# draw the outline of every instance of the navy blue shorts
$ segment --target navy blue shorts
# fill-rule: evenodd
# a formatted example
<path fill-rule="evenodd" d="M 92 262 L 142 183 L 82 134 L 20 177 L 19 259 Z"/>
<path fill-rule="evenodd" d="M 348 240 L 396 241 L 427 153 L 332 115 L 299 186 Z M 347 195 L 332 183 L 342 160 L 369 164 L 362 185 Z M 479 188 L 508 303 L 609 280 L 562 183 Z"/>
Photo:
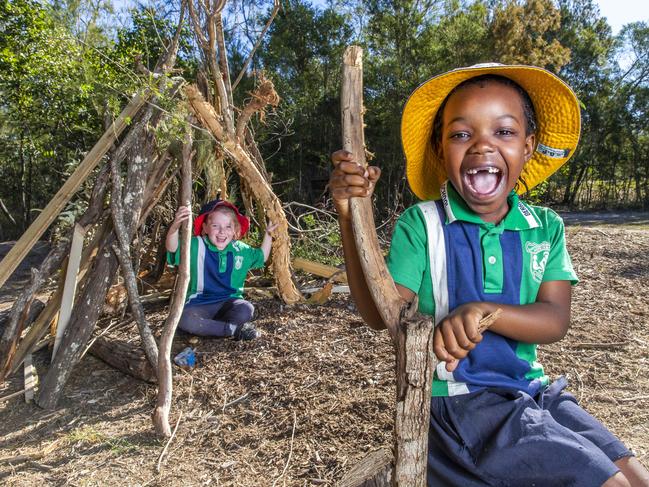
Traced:
<path fill-rule="evenodd" d="M 562 391 L 567 385 L 565 378 L 561 377 L 536 397 L 532 397 L 522 392 L 490 389 L 458 396 L 432 398 L 428 458 L 428 487 L 470 487 L 498 486 L 521 487 L 599 487 L 619 470 L 613 461 L 633 455 L 624 445 L 598 421 L 580 407 L 572 395 Z"/>

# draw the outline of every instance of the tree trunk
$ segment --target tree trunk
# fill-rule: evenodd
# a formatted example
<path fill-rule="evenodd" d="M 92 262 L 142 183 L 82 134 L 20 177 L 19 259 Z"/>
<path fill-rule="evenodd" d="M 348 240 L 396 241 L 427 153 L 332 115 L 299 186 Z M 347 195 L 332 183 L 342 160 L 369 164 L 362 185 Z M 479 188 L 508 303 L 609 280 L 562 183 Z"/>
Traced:
<path fill-rule="evenodd" d="M 43 380 L 37 402 L 40 407 L 47 409 L 52 409 L 56 407 L 75 364 L 79 361 L 87 345 L 97 320 L 103 307 L 103 303 L 109 286 L 114 280 L 118 266 L 116 258 L 110 249 L 115 237 L 111 235 L 104 241 L 90 274 L 92 278 L 88 281 L 76 303 L 75 310 L 63 336 L 60 345 L 59 350 Z"/>

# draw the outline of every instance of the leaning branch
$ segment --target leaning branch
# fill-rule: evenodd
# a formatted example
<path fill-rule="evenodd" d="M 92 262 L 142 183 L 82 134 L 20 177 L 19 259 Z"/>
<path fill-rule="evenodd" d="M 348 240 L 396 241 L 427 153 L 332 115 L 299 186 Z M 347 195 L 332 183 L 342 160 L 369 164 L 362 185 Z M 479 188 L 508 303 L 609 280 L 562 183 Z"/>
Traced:
<path fill-rule="evenodd" d="M 158 390 L 156 407 L 153 414 L 153 422 L 158 435 L 164 437 L 171 437 L 171 432 L 169 421 L 169 413 L 171 404 L 173 384 L 170 358 L 172 341 L 183 310 L 183 306 L 189 282 L 190 272 L 189 268 L 190 252 L 191 226 L 187 220 L 181 224 L 180 232 L 181 238 L 180 249 L 181 255 L 177 281 L 174 291 L 168 316 L 164 325 L 160 342 L 160 352 L 158 356 Z M 188 123 L 187 133 L 182 152 L 181 185 L 180 202 L 182 206 L 191 206 L 191 201 L 192 178 L 191 161 L 193 157 L 191 127 Z"/>
<path fill-rule="evenodd" d="M 122 185 L 119 170 L 119 158 L 114 156 L 111 160 L 112 187 L 111 200 L 112 217 L 117 240 L 113 247 L 122 271 L 133 315 L 136 319 L 142 340 L 142 344 L 147 358 L 153 367 L 157 366 L 158 356 L 157 346 L 147 319 L 138 293 L 135 273 L 130 258 L 130 236 L 124 221 L 124 212 L 122 204 Z M 132 133 L 139 132 L 133 129 Z"/>

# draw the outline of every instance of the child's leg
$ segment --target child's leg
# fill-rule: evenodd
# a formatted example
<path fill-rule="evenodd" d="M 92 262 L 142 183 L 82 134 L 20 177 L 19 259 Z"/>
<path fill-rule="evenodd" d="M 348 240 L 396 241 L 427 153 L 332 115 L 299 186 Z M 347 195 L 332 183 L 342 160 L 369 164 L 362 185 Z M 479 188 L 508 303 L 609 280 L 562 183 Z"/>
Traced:
<path fill-rule="evenodd" d="M 185 307 L 181 316 L 178 327 L 184 331 L 199 336 L 213 336 L 220 337 L 233 336 L 236 329 L 236 325 L 213 319 L 222 307 L 224 303 L 217 303 L 195 306 Z"/>
<path fill-rule="evenodd" d="M 218 313 L 213 318 L 217 320 L 235 325 L 240 325 L 251 320 L 255 309 L 251 303 L 243 299 L 232 299 L 224 302 Z"/>
<path fill-rule="evenodd" d="M 441 398 L 434 397 L 431 404 L 431 427 L 429 435 L 428 486 L 505 485 L 520 487 L 551 485 L 555 486 L 590 487 L 601 486 L 610 480 L 611 486 L 626 487 L 626 480 L 613 460 L 593 442 L 559 423 L 529 395 L 504 391 L 486 390 L 464 395 Z"/>
<path fill-rule="evenodd" d="M 649 487 L 649 472 L 615 436 L 602 424 L 577 404 L 576 399 L 570 394 L 565 392 L 547 399 L 545 406 L 556 421 L 592 442 L 606 454 L 616 465 L 632 487 Z"/>
<path fill-rule="evenodd" d="M 649 471 L 634 457 L 625 457 L 615 462 L 615 463 L 627 479 L 631 487 L 649 487 Z"/>

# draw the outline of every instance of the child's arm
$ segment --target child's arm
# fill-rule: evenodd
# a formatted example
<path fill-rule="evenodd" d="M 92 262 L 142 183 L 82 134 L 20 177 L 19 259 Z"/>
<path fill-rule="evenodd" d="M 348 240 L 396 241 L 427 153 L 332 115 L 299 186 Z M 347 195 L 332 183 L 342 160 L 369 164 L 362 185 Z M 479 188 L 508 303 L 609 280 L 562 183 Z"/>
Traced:
<path fill-rule="evenodd" d="M 436 326 L 434 337 L 434 351 L 438 359 L 446 361 L 449 372 L 455 368 L 457 360 L 465 357 L 482 339 L 482 335 L 477 331 L 478 323 L 483 317 L 499 308 L 503 311 L 498 319 L 488 330 L 515 340 L 528 343 L 551 343 L 562 339 L 568 330 L 570 319 L 571 293 L 571 281 L 548 281 L 541 284 L 535 303 L 526 305 L 506 305 L 489 302 L 471 302 L 458 307 Z"/>
<path fill-rule="evenodd" d="M 172 253 L 176 252 L 179 243 L 178 238 L 179 229 L 182 223 L 187 220 L 191 217 L 191 211 L 190 207 L 186 206 L 180 206 L 176 212 L 174 220 L 170 226 L 167 233 L 165 242 L 166 250 Z"/>
<path fill-rule="evenodd" d="M 266 262 L 271 253 L 272 247 L 272 242 L 273 238 L 271 232 L 275 230 L 278 226 L 278 224 L 268 224 L 266 228 L 265 234 L 260 248 L 262 250 L 264 257 L 264 262 Z"/>
<path fill-rule="evenodd" d="M 370 166 L 365 169 L 352 160 L 352 153 L 341 150 L 332 154 L 332 160 L 334 167 L 329 182 L 329 187 L 338 215 L 346 267 L 346 273 L 351 293 L 359 312 L 367 324 L 374 329 L 384 329 L 385 325 L 375 305 L 363 273 L 353 233 L 349 203 L 349 197 L 370 197 L 380 176 L 380 171 L 378 167 Z M 402 297 L 409 302 L 414 298 L 414 292 L 397 284 L 397 289 Z"/>

